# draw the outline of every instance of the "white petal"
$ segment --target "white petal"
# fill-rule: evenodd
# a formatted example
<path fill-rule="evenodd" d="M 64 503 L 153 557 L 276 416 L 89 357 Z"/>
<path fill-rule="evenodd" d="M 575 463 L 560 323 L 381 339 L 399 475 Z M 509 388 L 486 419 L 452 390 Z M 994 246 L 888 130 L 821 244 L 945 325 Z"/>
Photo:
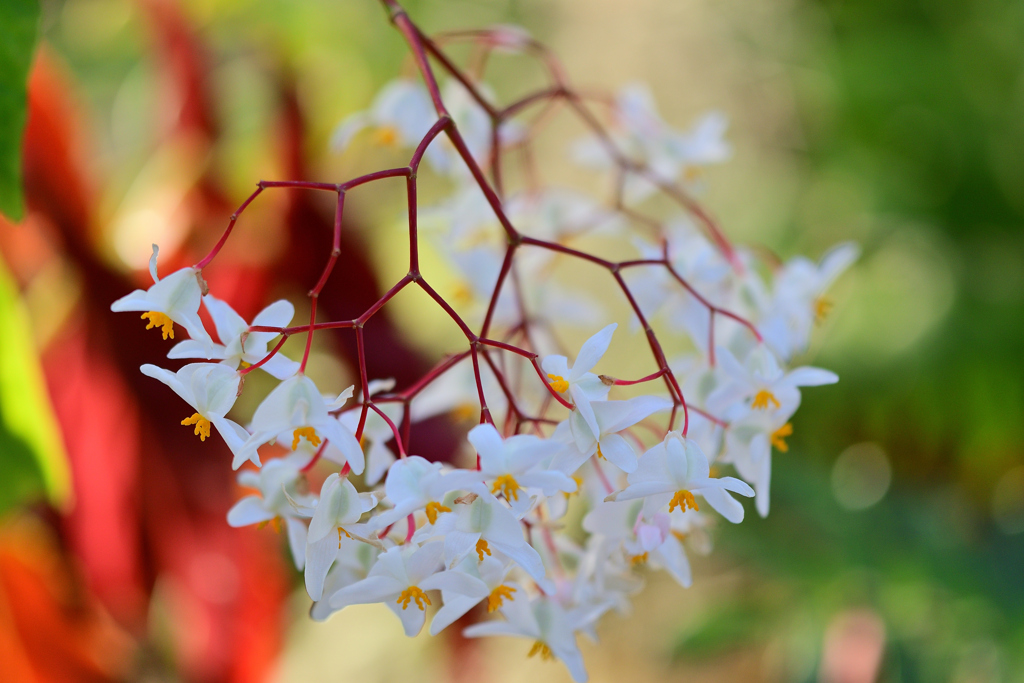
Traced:
<path fill-rule="evenodd" d="M 586 341 L 583 345 L 573 365 L 570 375 L 566 379 L 571 383 L 577 380 L 594 367 L 608 349 L 614 332 L 617 327 L 617 323 L 612 323 L 601 330 Z"/>
<path fill-rule="evenodd" d="M 600 440 L 600 447 L 602 455 L 610 462 L 627 473 L 633 472 L 637 467 L 637 458 L 634 450 L 624 437 L 618 434 L 607 434 Z"/>
<path fill-rule="evenodd" d="M 241 527 L 273 519 L 276 515 L 275 513 L 267 510 L 263 507 L 263 499 L 259 496 L 251 495 L 241 499 L 228 511 L 227 518 L 228 524 L 233 527 Z"/>

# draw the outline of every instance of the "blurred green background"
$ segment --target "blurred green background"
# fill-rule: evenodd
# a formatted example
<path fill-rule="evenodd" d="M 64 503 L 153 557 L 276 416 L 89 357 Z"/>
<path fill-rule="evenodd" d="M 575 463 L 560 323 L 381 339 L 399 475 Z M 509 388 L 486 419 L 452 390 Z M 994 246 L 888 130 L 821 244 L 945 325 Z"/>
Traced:
<path fill-rule="evenodd" d="M 775 455 L 772 514 L 717 533 L 715 557 L 698 566 L 695 595 L 656 580 L 629 619 L 610 616 L 599 630 L 607 642 L 585 650 L 593 681 L 620 677 L 784 681 L 1024 681 L 1024 322 L 1024 3 L 998 0 L 556 0 L 410 0 L 405 7 L 427 32 L 501 23 L 520 23 L 559 52 L 577 83 L 611 89 L 637 79 L 651 83 L 666 119 L 683 128 L 710 107 L 729 115 L 736 157 L 710 174 L 706 203 L 737 241 L 765 245 L 783 256 L 818 255 L 836 241 L 851 239 L 863 245 L 864 257 L 833 291 L 836 304 L 805 360 L 839 372 L 840 384 L 809 393 L 795 420 L 790 452 Z M 403 44 L 373 0 L 191 0 L 183 8 L 211 55 L 220 135 L 208 157 L 197 160 L 164 147 L 152 122 L 162 114 L 154 64 L 138 6 L 127 0 L 43 1 L 40 38 L 72 76 L 93 152 L 108 259 L 138 266 L 139 245 L 158 239 L 131 221 L 131 206 L 153 204 L 159 192 L 211 167 L 237 202 L 258 178 L 279 177 L 279 73 L 288 72 L 308 127 L 303 143 L 320 178 L 348 177 L 380 163 L 379 156 L 328 154 L 327 139 L 340 118 L 367 105 L 379 85 L 408 69 Z M 339 680 L 339 670 L 367 681 L 414 671 L 435 676 L 443 645 L 400 640 L 384 622 L 372 645 L 347 632 L 344 658 L 323 647 L 344 627 L 306 623 L 298 597 L 278 677 L 283 680 Z M 43 485 L 17 447 L 3 447 L 0 501 L 30 500 Z M 885 644 L 878 676 L 841 678 L 833 658 L 856 639 Z M 504 680 L 561 679 L 564 673 L 494 653 Z M 532 67 L 504 61 L 496 69 L 498 89 L 539 79 Z M 37 345 L 45 345 L 47 311 L 23 294 Z M 371 223 L 388 215 L 365 201 L 355 209 Z M 184 239 L 183 228 L 167 223 L 160 243 Z"/>

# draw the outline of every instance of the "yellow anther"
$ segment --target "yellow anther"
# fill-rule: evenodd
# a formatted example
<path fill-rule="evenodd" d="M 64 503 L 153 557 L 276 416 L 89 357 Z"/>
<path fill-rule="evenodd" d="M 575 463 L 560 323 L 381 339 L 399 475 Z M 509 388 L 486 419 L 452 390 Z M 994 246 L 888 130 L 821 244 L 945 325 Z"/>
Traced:
<path fill-rule="evenodd" d="M 430 605 L 431 602 L 426 594 L 418 586 L 410 586 L 401 593 L 396 601 L 397 604 L 401 604 L 404 611 L 412 601 L 421 611 L 425 611 L 425 605 Z"/>
<path fill-rule="evenodd" d="M 757 409 L 767 409 L 770 401 L 776 410 L 780 407 L 780 403 L 772 393 L 765 389 L 761 389 L 755 396 L 752 404 L 752 408 Z"/>
<path fill-rule="evenodd" d="M 648 561 L 649 552 L 645 552 L 637 555 L 630 556 L 630 561 L 632 566 L 636 566 L 644 564 Z"/>
<path fill-rule="evenodd" d="M 467 421 L 472 419 L 476 419 L 479 415 L 479 406 L 467 403 L 457 406 L 453 411 L 453 416 L 460 421 Z"/>
<path fill-rule="evenodd" d="M 293 440 L 291 448 L 294 450 L 298 447 L 300 440 L 304 437 L 312 446 L 316 447 L 320 445 L 321 441 L 320 437 L 317 435 L 313 427 L 306 426 L 298 428 L 293 431 Z"/>
<path fill-rule="evenodd" d="M 205 441 L 205 438 L 209 437 L 211 433 L 211 425 L 210 421 L 203 417 L 197 412 L 191 416 L 181 421 L 181 425 L 186 426 L 191 425 L 195 425 L 194 434 L 200 437 L 201 441 Z"/>
<path fill-rule="evenodd" d="M 475 297 L 473 290 L 465 283 L 460 282 L 455 287 L 453 294 L 453 298 L 458 302 L 464 304 L 472 303 Z"/>
<path fill-rule="evenodd" d="M 696 182 L 702 175 L 702 168 L 691 165 L 685 168 L 683 173 L 684 179 L 688 182 Z"/>
<path fill-rule="evenodd" d="M 547 661 L 552 660 L 554 656 L 551 650 L 546 643 L 538 640 L 533 645 L 528 654 L 528 658 L 532 658 L 534 656 L 539 654 L 542 660 Z"/>
<path fill-rule="evenodd" d="M 671 532 L 679 542 L 683 542 L 688 536 L 686 533 L 672 529 Z"/>
<path fill-rule="evenodd" d="M 569 389 L 569 383 L 562 376 L 549 374 L 546 376 L 551 380 L 550 385 L 552 389 L 559 393 L 563 393 Z"/>
<path fill-rule="evenodd" d="M 688 507 L 696 511 L 700 509 L 699 508 L 692 493 L 687 490 L 678 490 L 670 501 L 669 513 L 671 513 L 678 506 L 684 513 Z"/>
<path fill-rule="evenodd" d="M 242 360 L 241 362 L 240 360 L 240 366 L 244 369 L 250 367 L 252 364 L 246 361 Z"/>
<path fill-rule="evenodd" d="M 771 444 L 778 450 L 782 452 L 788 452 L 789 448 L 784 439 L 792 435 L 793 433 L 793 428 L 791 423 L 787 422 L 771 435 Z"/>
<path fill-rule="evenodd" d="M 720 471 L 717 465 L 712 465 L 709 469 L 709 478 L 716 478 L 720 475 Z"/>
<path fill-rule="evenodd" d="M 384 146 L 394 146 L 397 142 L 399 138 L 399 131 L 393 126 L 383 126 L 378 128 L 374 136 L 374 139 L 377 144 Z"/>
<path fill-rule="evenodd" d="M 340 526 L 336 529 L 338 529 L 338 547 L 340 550 L 342 543 L 342 539 L 343 535 L 351 539 L 351 535 L 345 530 Z"/>
<path fill-rule="evenodd" d="M 439 514 L 443 512 L 451 512 L 450 508 L 439 503 L 433 501 L 426 504 L 425 513 L 431 525 L 435 523 Z"/>
<path fill-rule="evenodd" d="M 496 494 L 500 490 L 508 501 L 518 500 L 519 491 L 521 487 L 513 476 L 508 474 L 504 474 L 496 478 L 491 492 Z"/>
<path fill-rule="evenodd" d="M 600 443 L 598 443 L 597 447 L 596 454 L 598 458 L 604 460 L 606 459 L 602 452 L 600 445 Z"/>
<path fill-rule="evenodd" d="M 570 498 L 573 495 L 581 492 L 584 481 L 581 475 L 573 475 L 572 478 L 576 484 L 576 491 L 572 492 L 562 492 L 566 499 Z"/>
<path fill-rule="evenodd" d="M 155 311 L 150 311 L 142 314 L 141 319 L 148 319 L 146 330 L 158 327 L 161 328 L 162 336 L 163 340 L 174 339 L 174 335 L 173 322 L 166 314 Z"/>
<path fill-rule="evenodd" d="M 829 313 L 833 307 L 835 303 L 823 296 L 817 298 L 813 303 L 815 319 L 816 322 L 820 324 Z"/>
<path fill-rule="evenodd" d="M 499 585 L 489 594 L 487 608 L 489 613 L 493 612 L 502 606 L 504 600 L 513 600 L 512 593 L 516 592 L 516 588 L 504 585 Z"/>
<path fill-rule="evenodd" d="M 272 519 L 261 522 L 257 525 L 257 529 L 262 529 L 269 525 L 273 527 L 275 532 L 280 533 L 281 529 L 281 517 L 275 517 Z"/>
<path fill-rule="evenodd" d="M 475 549 L 481 562 L 484 558 L 485 552 L 489 557 L 491 554 L 487 541 L 483 539 L 479 539 L 476 543 Z"/>

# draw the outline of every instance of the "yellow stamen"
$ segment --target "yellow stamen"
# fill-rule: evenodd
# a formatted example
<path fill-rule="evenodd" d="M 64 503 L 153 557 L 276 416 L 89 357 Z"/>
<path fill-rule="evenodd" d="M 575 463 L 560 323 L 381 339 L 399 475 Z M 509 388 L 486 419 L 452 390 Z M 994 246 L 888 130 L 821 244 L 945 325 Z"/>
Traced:
<path fill-rule="evenodd" d="M 321 442 L 320 438 L 316 433 L 313 427 L 306 426 L 298 428 L 293 431 L 293 435 L 292 450 L 296 450 L 302 437 L 305 437 L 310 444 L 315 447 L 319 446 Z"/>
<path fill-rule="evenodd" d="M 685 512 L 688 506 L 695 511 L 699 510 L 699 508 L 692 493 L 687 490 L 680 490 L 675 493 L 673 498 L 671 499 L 669 511 L 671 514 L 678 505 L 682 512 Z"/>
<path fill-rule="evenodd" d="M 671 532 L 676 538 L 679 542 L 683 542 L 687 538 L 687 534 L 677 530 L 672 529 Z"/>
<path fill-rule="evenodd" d="M 581 475 L 573 475 L 572 478 L 575 482 L 577 486 L 576 491 L 572 492 L 563 492 L 563 494 L 567 499 L 576 494 L 580 493 L 584 481 Z"/>
<path fill-rule="evenodd" d="M 823 296 L 816 299 L 813 304 L 815 318 L 815 322 L 820 324 L 833 308 L 834 304 L 831 300 Z"/>
<path fill-rule="evenodd" d="M 338 530 L 338 547 L 340 550 L 342 543 L 342 535 L 351 539 L 351 535 L 339 525 Z"/>
<path fill-rule="evenodd" d="M 384 146 L 393 146 L 397 143 L 399 136 L 398 130 L 393 126 L 383 126 L 378 128 L 374 137 L 374 141 L 378 144 Z"/>
<path fill-rule="evenodd" d="M 241 362 L 240 360 L 240 366 L 244 369 L 250 367 L 252 364 L 246 361 L 242 360 Z"/>
<path fill-rule="evenodd" d="M 552 660 L 554 656 L 551 650 L 546 643 L 538 640 L 533 645 L 528 654 L 528 658 L 531 658 L 536 655 L 539 654 L 542 660 L 547 661 Z"/>
<path fill-rule="evenodd" d="M 686 182 L 691 183 L 696 182 L 700 178 L 701 174 L 701 170 L 699 166 L 687 166 L 685 170 L 683 170 L 683 178 Z"/>
<path fill-rule="evenodd" d="M 789 448 L 784 439 L 792 435 L 793 433 L 793 428 L 791 423 L 787 422 L 771 435 L 771 444 L 778 450 L 782 452 L 788 452 Z"/>
<path fill-rule="evenodd" d="M 752 408 L 757 409 L 767 409 L 770 401 L 773 405 L 776 410 L 780 407 L 780 403 L 772 393 L 765 389 L 761 389 L 755 396 L 752 404 Z"/>
<path fill-rule="evenodd" d="M 479 410 L 478 406 L 467 403 L 457 406 L 453 411 L 453 415 L 457 420 L 464 421 L 478 418 Z"/>
<path fill-rule="evenodd" d="M 504 585 L 500 585 L 489 594 L 488 599 L 487 609 L 489 613 L 493 612 L 502 606 L 504 600 L 513 600 L 512 593 L 516 592 L 516 588 Z"/>
<path fill-rule="evenodd" d="M 443 512 L 451 512 L 450 508 L 439 503 L 433 501 L 426 504 L 425 513 L 429 521 L 432 526 L 436 521 L 438 515 Z"/>
<path fill-rule="evenodd" d="M 569 383 L 562 376 L 549 374 L 546 376 L 551 380 L 550 385 L 552 389 L 559 393 L 563 393 L 569 389 Z"/>
<path fill-rule="evenodd" d="M 606 460 L 606 459 L 601 450 L 600 443 L 598 443 L 597 447 L 596 454 L 599 459 Z"/>
<path fill-rule="evenodd" d="M 397 604 L 401 604 L 404 611 L 407 608 L 412 600 L 421 611 L 425 611 L 425 605 L 430 605 L 431 602 L 427 595 L 417 586 L 410 586 L 401 593 L 396 601 Z"/>
<path fill-rule="evenodd" d="M 173 322 L 166 314 L 155 311 L 150 311 L 142 314 L 141 318 L 149 321 L 145 329 L 148 330 L 157 327 L 161 328 L 162 336 L 163 340 L 174 339 L 174 335 Z"/>
<path fill-rule="evenodd" d="M 518 492 L 521 488 L 515 478 L 508 474 L 504 474 L 496 478 L 491 492 L 496 494 L 501 489 L 507 501 L 518 500 Z"/>
<path fill-rule="evenodd" d="M 209 437 L 211 433 L 211 425 L 210 421 L 203 417 L 197 412 L 191 416 L 181 421 L 181 425 L 186 426 L 191 425 L 195 425 L 194 434 L 200 437 L 201 441 L 205 441 L 205 438 Z"/>
<path fill-rule="evenodd" d="M 262 529 L 269 525 L 273 526 L 275 532 L 280 533 L 281 529 L 281 517 L 275 517 L 272 519 L 261 522 L 257 525 L 257 529 L 261 530 Z"/>
<path fill-rule="evenodd" d="M 453 294 L 453 298 L 458 302 L 464 304 L 472 303 L 475 297 L 473 290 L 466 284 L 461 282 L 456 285 Z"/>
<path fill-rule="evenodd" d="M 487 541 L 483 539 L 479 539 L 476 544 L 475 548 L 478 555 L 479 561 L 483 561 L 485 552 L 489 557 L 491 554 Z"/>
<path fill-rule="evenodd" d="M 644 564 L 648 561 L 649 552 L 644 552 L 643 554 L 635 555 L 630 557 L 630 561 L 632 566 L 636 566 Z"/>

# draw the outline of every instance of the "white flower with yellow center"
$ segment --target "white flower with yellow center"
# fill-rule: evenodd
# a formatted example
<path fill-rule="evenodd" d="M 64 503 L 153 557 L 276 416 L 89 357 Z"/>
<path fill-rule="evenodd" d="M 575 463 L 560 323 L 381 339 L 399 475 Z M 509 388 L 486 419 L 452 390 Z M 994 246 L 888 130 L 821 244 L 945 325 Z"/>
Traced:
<path fill-rule="evenodd" d="M 423 628 L 426 607 L 432 604 L 426 591 L 441 590 L 467 595 L 487 594 L 486 586 L 482 581 L 463 572 L 451 571 L 442 571 L 442 543 L 428 543 L 418 548 L 411 544 L 392 548 L 379 555 L 367 578 L 345 587 L 331 595 L 328 601 L 332 609 L 341 609 L 350 605 L 382 602 L 401 619 L 406 635 L 415 636 Z"/>
<path fill-rule="evenodd" d="M 487 621 L 467 627 L 462 634 L 467 637 L 502 636 L 522 637 L 534 641 L 527 657 L 539 656 L 544 662 L 559 658 L 565 665 L 576 683 L 584 683 L 588 677 L 576 640 L 575 631 L 585 626 L 579 618 L 565 610 L 554 600 L 541 597 L 532 600 L 522 591 L 516 591 L 510 600 L 504 600 L 500 610 L 506 621 Z"/>
<path fill-rule="evenodd" d="M 569 418 L 557 427 L 552 438 L 572 445 L 572 447 L 556 455 L 550 467 L 571 475 L 594 454 L 626 472 L 632 472 L 637 467 L 637 456 L 631 445 L 619 433 L 656 413 L 671 409 L 672 403 L 664 398 L 652 396 L 641 396 L 623 401 L 595 401 L 591 404 L 598 428 L 594 432 L 578 410 L 573 410 Z"/>
<path fill-rule="evenodd" d="M 468 438 L 479 455 L 480 474 L 488 489 L 494 494 L 501 493 L 520 517 L 531 505 L 531 491 L 550 496 L 562 492 L 570 493 L 576 491 L 577 485 L 573 479 L 560 471 L 540 468 L 540 464 L 564 449 L 565 445 L 559 442 L 530 435 L 515 435 L 503 440 L 493 425 L 481 424 L 469 431 Z"/>
<path fill-rule="evenodd" d="M 742 365 L 730 351 L 721 346 L 716 352 L 721 367 L 728 379 L 707 397 L 707 406 L 711 412 L 735 420 L 748 409 L 772 412 L 788 418 L 795 412 L 800 403 L 801 395 L 798 387 L 832 384 L 838 381 L 838 376 L 831 371 L 808 366 L 799 367 L 787 372 L 780 367 L 773 353 L 763 344 L 752 349 Z"/>
<path fill-rule="evenodd" d="M 268 344 L 279 334 L 274 332 L 249 332 L 250 325 L 225 302 L 207 294 L 203 301 L 213 320 L 218 336 L 222 343 L 205 344 L 194 340 L 185 340 L 174 346 L 168 354 L 168 358 L 201 358 L 209 360 L 220 360 L 234 368 L 256 364 L 263 360 L 268 352 Z M 252 326 L 285 327 L 291 322 L 294 314 L 294 306 L 286 300 L 279 300 L 264 309 L 253 318 Z M 259 368 L 279 379 L 284 379 L 295 374 L 299 367 L 297 362 L 277 353 Z"/>
<path fill-rule="evenodd" d="M 210 363 L 193 363 L 185 366 L 175 373 L 151 364 L 141 365 L 141 372 L 166 384 L 196 412 L 181 421 L 181 425 L 193 427 L 195 435 L 203 441 L 211 435 L 211 427 L 215 427 L 234 455 L 235 469 L 250 456 L 244 454 L 244 444 L 249 434 L 243 427 L 224 416 L 232 408 L 239 392 L 240 378 L 237 371 L 225 365 Z M 259 460 L 257 455 L 253 461 L 259 466 Z"/>
<path fill-rule="evenodd" d="M 755 501 L 758 512 L 763 517 L 767 516 L 770 504 L 770 490 L 773 449 L 787 453 L 789 449 L 787 438 L 793 434 L 793 426 L 788 420 L 792 413 L 749 410 L 744 416 L 730 424 L 730 428 L 726 431 L 725 448 L 721 461 L 733 464 L 742 478 L 751 483 L 756 493 Z"/>
<path fill-rule="evenodd" d="M 319 600 L 328 571 L 342 545 L 342 538 L 358 535 L 362 528 L 356 529 L 357 524 L 362 515 L 376 507 L 377 499 L 372 493 L 359 493 L 348 479 L 334 472 L 327 477 L 322 485 L 320 499 L 316 504 L 309 526 L 306 542 L 305 585 L 312 600 Z"/>
<path fill-rule="evenodd" d="M 311 508 L 317 498 L 308 494 L 299 493 L 296 486 L 302 479 L 300 469 L 307 460 L 299 455 L 269 460 L 259 471 L 245 470 L 238 473 L 238 482 L 243 486 L 259 490 L 260 494 L 242 497 L 227 513 L 228 524 L 233 527 L 272 523 L 276 526 L 281 519 L 285 523 L 290 549 L 297 569 L 301 571 L 305 567 L 306 524 L 301 518 L 309 517 L 303 510 L 297 509 L 295 505 Z"/>
<path fill-rule="evenodd" d="M 426 526 L 420 530 L 423 536 L 444 536 L 444 549 L 446 565 L 452 566 L 468 556 L 481 560 L 497 551 L 511 559 L 535 580 L 546 592 L 554 591 L 554 585 L 547 579 L 542 559 L 533 547 L 526 542 L 522 526 L 513 513 L 493 496 L 485 491 L 480 491 L 471 501 L 454 504 L 453 513 L 439 518 L 435 524 Z"/>
<path fill-rule="evenodd" d="M 160 328 L 164 339 L 174 339 L 173 322 L 185 328 L 191 338 L 205 347 L 209 347 L 213 343 L 198 314 L 202 293 L 200 272 L 193 268 L 183 268 L 162 279 L 158 278 L 157 267 L 158 247 L 154 243 L 149 268 L 154 284 L 147 290 L 136 290 L 110 304 L 112 312 L 143 312 L 142 318 L 149 321 L 146 330 L 155 327 Z"/>
<path fill-rule="evenodd" d="M 436 524 L 439 516 L 452 511 L 450 506 L 444 504 L 446 494 L 452 491 L 481 488 L 479 473 L 465 470 L 455 470 L 444 473 L 442 463 L 432 463 L 419 456 L 411 456 L 394 463 L 389 470 L 385 483 L 385 498 L 394 507 L 378 515 L 373 520 L 374 527 L 379 529 L 395 523 L 412 513 L 421 510 L 425 512 L 429 524 Z"/>
<path fill-rule="evenodd" d="M 460 618 L 484 600 L 489 614 L 496 611 L 508 600 L 512 600 L 516 593 L 523 591 L 522 587 L 515 583 L 506 579 L 513 565 L 494 556 L 488 555 L 481 560 L 474 556 L 468 556 L 451 569 L 451 571 L 462 572 L 480 580 L 484 585 L 486 592 L 469 594 L 442 590 L 443 606 L 437 611 L 432 620 L 430 630 L 430 635 L 436 635 Z"/>
<path fill-rule="evenodd" d="M 728 490 L 748 497 L 754 496 L 754 490 L 744 482 L 733 477 L 711 478 L 708 460 L 694 441 L 683 437 L 677 432 L 670 432 L 662 442 L 649 449 L 639 460 L 636 470 L 627 476 L 629 486 L 608 498 L 619 501 L 645 499 L 644 511 L 649 516 L 659 511 L 667 505 L 670 513 L 678 507 L 685 512 L 687 508 L 699 510 L 694 494 L 700 495 L 718 512 L 731 522 L 738 523 L 743 520 L 744 512 L 742 505 L 731 496 Z"/>
<path fill-rule="evenodd" d="M 559 355 L 549 355 L 542 360 L 542 367 L 548 378 L 551 388 L 558 393 L 568 393 L 580 414 L 595 435 L 599 432 L 591 401 L 605 400 L 610 389 L 598 376 L 590 372 L 608 349 L 617 324 L 613 323 L 604 328 L 584 342 L 573 366 L 569 367 L 567 357 Z"/>
<path fill-rule="evenodd" d="M 362 449 L 352 433 L 328 412 L 340 408 L 352 394 L 353 386 L 347 389 L 334 399 L 326 400 L 312 380 L 301 372 L 280 383 L 263 401 L 257 408 L 252 419 L 252 434 L 243 446 L 241 460 L 237 456 L 233 465 L 236 469 L 247 458 L 253 458 L 258 463 L 257 449 L 261 446 L 275 440 L 282 434 L 292 434 L 291 449 L 296 450 L 303 439 L 318 448 L 324 439 L 330 440 L 344 455 L 353 472 L 360 475 L 364 468 L 364 458 Z"/>
<path fill-rule="evenodd" d="M 688 560 L 678 537 L 672 533 L 670 515 L 663 512 L 654 513 L 649 520 L 642 515 L 643 501 L 627 501 L 623 502 L 601 502 L 583 519 L 583 528 L 590 533 L 600 535 L 603 541 L 624 552 L 626 561 L 633 567 L 648 564 L 666 569 L 681 586 L 688 587 L 692 584 L 692 574 Z"/>
<path fill-rule="evenodd" d="M 764 314 L 757 325 L 767 343 L 782 359 L 787 359 L 807 348 L 813 326 L 827 316 L 832 304 L 825 294 L 834 281 L 857 260 L 860 252 L 859 247 L 851 243 L 843 243 L 833 247 L 816 263 L 804 257 L 797 257 L 787 262 L 774 278 L 770 300 L 764 306 Z"/>
<path fill-rule="evenodd" d="M 338 125 L 331 138 L 331 146 L 338 151 L 344 151 L 358 133 L 366 129 L 371 129 L 374 143 L 381 146 L 404 148 L 415 147 L 438 119 L 429 95 L 425 88 L 417 82 L 407 79 L 396 79 L 383 87 L 368 110 L 357 112 L 349 116 Z M 443 172 L 449 167 L 449 161 L 439 144 L 433 144 L 427 149 L 426 157 L 436 169 Z"/>

